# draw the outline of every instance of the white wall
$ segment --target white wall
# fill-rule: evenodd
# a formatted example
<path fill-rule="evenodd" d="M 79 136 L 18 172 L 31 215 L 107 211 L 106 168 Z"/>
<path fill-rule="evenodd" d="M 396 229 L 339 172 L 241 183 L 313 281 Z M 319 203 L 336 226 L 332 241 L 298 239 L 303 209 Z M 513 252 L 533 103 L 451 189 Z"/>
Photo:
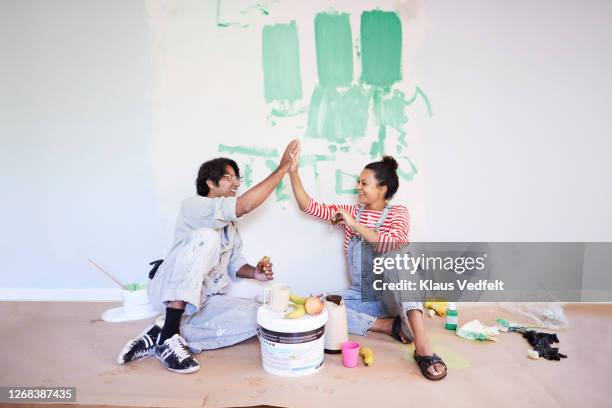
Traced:
<path fill-rule="evenodd" d="M 271 109 L 263 100 L 260 41 L 262 24 L 295 19 L 299 27 L 305 107 L 316 79 L 312 23 L 316 11 L 326 10 L 331 2 L 281 3 L 271 6 L 269 16 L 253 16 L 250 27 L 219 29 L 215 24 L 215 1 L 148 2 L 130 1 L 7 1 L 0 3 L 0 132 L 2 139 L 2 280 L 0 294 L 12 289 L 80 288 L 113 289 L 112 283 L 85 263 L 90 256 L 127 282 L 144 278 L 148 261 L 163 256 L 172 240 L 174 218 L 181 198 L 192 193 L 195 173 L 200 162 L 217 155 L 217 144 L 248 144 L 281 148 L 292 138 L 300 135 L 305 116 L 272 127 L 267 117 Z M 607 157 L 612 150 L 610 114 L 612 87 L 607 74 L 612 71 L 612 3 L 605 1 L 540 1 L 534 1 L 398 2 L 404 30 L 404 81 L 399 85 L 408 91 L 418 84 L 431 99 L 434 115 L 429 118 L 421 107 L 411 110 L 407 137 L 419 174 L 412 183 L 403 183 L 395 201 L 405 203 L 411 210 L 414 240 L 612 241 L 612 185 L 605 177 L 612 169 Z M 299 214 L 292 201 L 277 203 L 272 199 L 243 221 L 246 257 L 254 262 L 264 254 L 272 255 L 278 278 L 307 293 L 345 286 L 340 234 Z M 351 201 L 333 192 L 332 166 L 320 166 L 320 180 L 303 171 L 306 186 L 313 196 L 329 201 Z M 351 12 L 354 37 L 358 36 L 359 13 L 379 5 L 391 11 L 396 1 L 333 1 L 337 9 Z M 341 163 L 357 173 L 368 160 L 348 155 Z M 238 294 L 250 294 L 258 287 L 250 282 L 233 290 Z M 255 181 L 265 176 L 265 167 L 255 163 Z M 306 149 L 314 152 L 321 147 L 305 140 Z"/>
<path fill-rule="evenodd" d="M 152 81 L 148 31 L 144 14 L 144 3 L 136 1 L 3 1 L 0 5 L 0 116 L 2 183 L 2 288 L 113 288 L 113 283 L 87 265 L 86 258 L 92 257 L 128 282 L 141 275 L 144 263 L 164 250 L 158 204 L 152 191 L 151 169 L 146 157 L 152 126 L 151 97 Z"/>
<path fill-rule="evenodd" d="M 432 24 L 419 56 L 423 87 L 428 90 L 435 105 L 435 115 L 428 129 L 425 183 L 427 190 L 427 226 L 430 239 L 475 241 L 486 240 L 511 241 L 612 241 L 612 184 L 609 180 L 612 168 L 609 158 L 612 147 L 610 116 L 612 112 L 612 82 L 608 79 L 612 68 L 612 3 L 606 0 L 572 1 L 511 1 L 428 2 L 425 10 Z"/>

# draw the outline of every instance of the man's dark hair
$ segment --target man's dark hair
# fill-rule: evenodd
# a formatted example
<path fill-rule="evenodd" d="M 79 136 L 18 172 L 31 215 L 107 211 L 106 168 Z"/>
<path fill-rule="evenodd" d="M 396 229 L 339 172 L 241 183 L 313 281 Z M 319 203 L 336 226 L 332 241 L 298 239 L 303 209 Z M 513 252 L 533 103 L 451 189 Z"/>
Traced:
<path fill-rule="evenodd" d="M 240 177 L 239 168 L 235 161 L 224 157 L 220 157 L 204 162 L 199 169 L 196 184 L 197 194 L 204 197 L 208 196 L 210 189 L 206 182 L 206 180 L 211 180 L 217 187 L 220 180 L 226 173 L 226 169 L 228 165 L 232 167 L 236 173 L 236 177 Z"/>

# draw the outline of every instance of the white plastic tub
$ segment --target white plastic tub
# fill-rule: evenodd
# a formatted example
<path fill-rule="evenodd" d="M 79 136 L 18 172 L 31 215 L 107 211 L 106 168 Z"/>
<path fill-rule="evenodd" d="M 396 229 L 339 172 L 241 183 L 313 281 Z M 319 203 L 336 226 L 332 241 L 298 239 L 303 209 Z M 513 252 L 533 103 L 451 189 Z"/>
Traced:
<path fill-rule="evenodd" d="M 269 373 L 280 376 L 295 377 L 316 373 L 323 365 L 324 359 L 324 332 L 328 317 L 325 308 L 321 314 L 315 316 L 307 315 L 297 319 L 284 319 L 285 312 L 275 312 L 268 306 L 261 306 L 257 312 L 258 334 L 260 342 L 263 368 Z"/>

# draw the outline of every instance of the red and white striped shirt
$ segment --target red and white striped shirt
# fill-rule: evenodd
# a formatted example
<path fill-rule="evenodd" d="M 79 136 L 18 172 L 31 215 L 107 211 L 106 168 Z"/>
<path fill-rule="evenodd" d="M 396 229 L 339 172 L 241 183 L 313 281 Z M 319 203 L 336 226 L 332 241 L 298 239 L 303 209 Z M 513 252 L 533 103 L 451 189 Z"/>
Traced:
<path fill-rule="evenodd" d="M 397 249 L 402 246 L 408 243 L 409 221 L 409 216 L 407 208 L 401 205 L 394 205 L 389 211 L 383 224 L 378 230 L 378 238 L 376 248 L 377 251 L 382 253 Z M 340 204 L 326 205 L 310 199 L 308 206 L 304 211 L 307 214 L 330 222 L 332 217 L 339 209 L 349 212 L 355 218 L 359 209 L 358 205 Z M 381 217 L 383 211 L 367 210 L 363 209 L 358 223 L 374 230 L 375 225 Z M 348 244 L 351 237 L 359 235 L 343 223 L 337 224 L 345 230 L 344 241 L 344 250 L 348 253 Z"/>

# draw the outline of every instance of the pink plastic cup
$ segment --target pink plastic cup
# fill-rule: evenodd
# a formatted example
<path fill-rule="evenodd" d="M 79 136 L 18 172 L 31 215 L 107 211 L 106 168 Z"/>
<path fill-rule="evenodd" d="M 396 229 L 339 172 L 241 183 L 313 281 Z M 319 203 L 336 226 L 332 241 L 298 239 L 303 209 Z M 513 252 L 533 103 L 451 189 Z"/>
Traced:
<path fill-rule="evenodd" d="M 353 368 L 358 365 L 360 344 L 356 342 L 349 341 L 341 343 L 341 349 L 342 355 L 343 365 L 348 368 Z"/>

